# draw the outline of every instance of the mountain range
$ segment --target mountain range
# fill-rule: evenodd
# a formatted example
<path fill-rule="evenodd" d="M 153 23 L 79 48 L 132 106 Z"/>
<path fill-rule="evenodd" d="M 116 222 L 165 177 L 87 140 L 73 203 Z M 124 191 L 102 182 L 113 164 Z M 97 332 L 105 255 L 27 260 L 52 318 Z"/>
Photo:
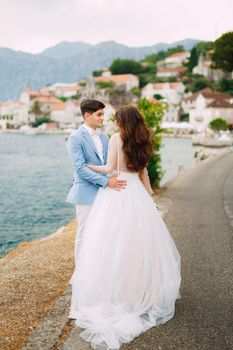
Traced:
<path fill-rule="evenodd" d="M 4 101 L 8 99 L 15 99 L 19 97 L 20 93 L 28 87 L 35 89 L 57 82 L 69 83 L 77 81 L 85 77 L 91 76 L 93 71 L 109 66 L 115 58 L 124 58 L 137 60 L 141 60 L 147 55 L 180 45 L 186 50 L 190 50 L 200 40 L 192 39 L 184 39 L 186 40 L 177 41 L 170 44 L 164 43 L 159 43 L 151 46 L 141 47 L 131 47 L 112 41 L 108 41 L 93 45 L 82 42 L 68 42 L 64 41 L 37 54 L 33 54 L 21 51 L 17 51 L 7 48 L 0 48 L 0 101 Z"/>

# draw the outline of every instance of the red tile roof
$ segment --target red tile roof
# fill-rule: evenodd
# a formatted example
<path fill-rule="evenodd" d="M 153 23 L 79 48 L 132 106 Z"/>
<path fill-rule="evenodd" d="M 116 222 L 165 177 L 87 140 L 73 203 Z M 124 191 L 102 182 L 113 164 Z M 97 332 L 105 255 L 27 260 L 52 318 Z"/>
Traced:
<path fill-rule="evenodd" d="M 29 95 L 29 96 L 33 98 L 33 97 L 42 96 L 48 96 L 52 95 L 50 93 L 46 91 L 42 91 L 38 90 L 38 91 L 29 90 L 27 91 Z"/>
<path fill-rule="evenodd" d="M 112 75 L 108 77 L 104 77 L 102 76 L 93 78 L 95 79 L 95 81 L 103 82 L 107 82 L 111 81 L 115 83 L 123 83 L 127 82 L 127 80 L 131 77 L 136 77 L 135 75 L 131 74 L 120 74 L 116 75 Z"/>
<path fill-rule="evenodd" d="M 190 101 L 192 101 L 196 99 L 199 95 L 203 95 L 206 99 L 220 99 L 229 100 L 232 98 L 230 94 L 226 93 L 219 92 L 208 87 L 196 92 L 192 95 L 191 96 L 186 98 L 185 100 Z"/>
<path fill-rule="evenodd" d="M 166 68 L 162 68 L 157 71 L 157 73 L 173 72 L 181 73 L 185 73 L 186 72 L 188 68 L 187 67 L 183 67 L 184 66 L 180 67 Z"/>
<path fill-rule="evenodd" d="M 54 104 L 54 105 L 51 110 L 53 111 L 60 110 L 65 110 L 66 106 L 66 103 L 62 102 L 58 103 Z"/>
<path fill-rule="evenodd" d="M 40 96 L 36 97 L 34 100 L 33 98 L 33 102 L 39 102 L 43 104 L 43 103 L 46 104 L 54 104 L 62 102 L 57 98 L 53 96 Z"/>
<path fill-rule="evenodd" d="M 178 52 L 174 53 L 168 56 L 168 58 L 176 57 L 180 57 L 185 56 L 186 57 L 187 56 L 187 52 Z"/>
<path fill-rule="evenodd" d="M 229 108 L 233 109 L 233 104 L 232 104 L 229 102 L 223 99 L 215 99 L 215 100 L 211 102 L 211 103 L 206 106 L 209 108 Z"/>

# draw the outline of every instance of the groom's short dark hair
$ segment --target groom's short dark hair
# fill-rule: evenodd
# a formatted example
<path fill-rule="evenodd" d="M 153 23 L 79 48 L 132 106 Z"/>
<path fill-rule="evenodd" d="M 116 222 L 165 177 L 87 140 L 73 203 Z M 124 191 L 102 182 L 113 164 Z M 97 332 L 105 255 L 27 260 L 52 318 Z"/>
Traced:
<path fill-rule="evenodd" d="M 105 107 L 104 103 L 103 103 L 100 101 L 92 99 L 83 99 L 81 102 L 80 107 L 82 115 L 84 116 L 85 112 L 91 113 L 91 114 L 95 112 L 100 109 L 104 109 Z"/>

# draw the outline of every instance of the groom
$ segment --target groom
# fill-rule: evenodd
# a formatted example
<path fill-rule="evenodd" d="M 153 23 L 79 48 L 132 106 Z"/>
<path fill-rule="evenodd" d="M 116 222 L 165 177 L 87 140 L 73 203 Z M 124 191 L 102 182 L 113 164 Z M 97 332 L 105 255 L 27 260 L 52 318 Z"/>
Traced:
<path fill-rule="evenodd" d="M 103 126 L 105 105 L 100 101 L 92 99 L 83 99 L 80 105 L 81 112 L 84 119 L 84 123 L 68 137 L 67 144 L 68 152 L 74 168 L 74 176 L 73 183 L 67 196 L 66 202 L 75 204 L 76 210 L 76 216 L 78 224 L 78 231 L 75 240 L 75 264 L 76 264 L 86 222 L 96 195 L 100 187 L 104 188 L 108 186 L 113 189 L 120 190 L 126 187 L 126 181 L 117 179 L 117 175 L 113 175 L 109 177 L 103 174 L 96 173 L 86 167 L 85 164 L 102 165 L 106 164 L 108 147 L 108 137 L 105 133 L 95 130 Z"/>

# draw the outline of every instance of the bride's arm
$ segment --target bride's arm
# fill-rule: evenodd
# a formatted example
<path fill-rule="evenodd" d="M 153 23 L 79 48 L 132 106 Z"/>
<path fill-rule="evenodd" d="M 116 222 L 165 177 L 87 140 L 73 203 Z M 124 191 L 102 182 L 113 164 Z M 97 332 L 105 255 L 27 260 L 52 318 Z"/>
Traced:
<path fill-rule="evenodd" d="M 98 173 L 105 173 L 105 174 L 114 172 L 112 171 L 117 168 L 117 139 L 118 135 L 116 134 L 114 134 L 109 141 L 108 154 L 107 164 L 105 165 L 98 166 L 90 164 L 86 164 L 87 167 L 92 170 Z"/>
<path fill-rule="evenodd" d="M 153 195 L 154 193 L 150 184 L 150 182 L 148 174 L 147 168 L 144 168 L 143 170 L 139 172 L 139 176 L 143 184 L 147 191 L 150 195 Z"/>

